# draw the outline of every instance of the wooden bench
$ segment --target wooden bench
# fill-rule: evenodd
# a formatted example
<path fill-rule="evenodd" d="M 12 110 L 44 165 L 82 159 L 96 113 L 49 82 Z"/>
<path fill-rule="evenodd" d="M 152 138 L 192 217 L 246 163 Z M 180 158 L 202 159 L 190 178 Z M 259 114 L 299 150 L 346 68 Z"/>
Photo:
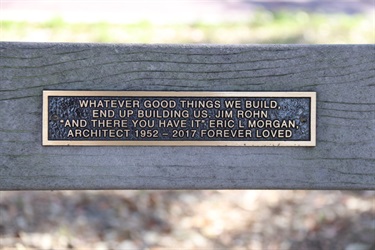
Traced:
<path fill-rule="evenodd" d="M 275 189 L 375 189 L 375 45 L 244 45 L 232 46 L 210 45 L 129 45 L 107 44 L 29 43 L 2 42 L 0 46 L 1 59 L 0 63 L 1 91 L 0 109 L 1 127 L 0 190 L 59 189 Z M 96 146 L 92 147 L 42 146 L 42 94 L 44 90 L 205 91 L 317 91 L 316 147 L 143 147 L 124 146 L 106 147 Z"/>

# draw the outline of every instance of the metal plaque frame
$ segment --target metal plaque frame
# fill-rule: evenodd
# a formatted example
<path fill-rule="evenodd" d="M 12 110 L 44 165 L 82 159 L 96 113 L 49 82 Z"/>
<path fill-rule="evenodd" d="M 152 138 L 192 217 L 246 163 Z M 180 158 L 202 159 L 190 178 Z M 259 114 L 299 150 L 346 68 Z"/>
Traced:
<path fill-rule="evenodd" d="M 42 145 L 47 146 L 316 146 L 316 92 L 213 92 L 201 91 L 197 92 L 187 91 L 100 91 L 85 91 L 79 90 L 75 91 L 71 90 L 67 91 L 59 90 L 44 90 L 43 94 Z M 281 98 L 298 97 L 310 98 L 310 141 L 289 141 L 285 140 L 265 141 L 227 141 L 223 140 L 219 141 L 135 141 L 122 140 L 124 141 L 84 140 L 77 141 L 71 140 L 48 140 L 49 109 L 48 96 L 67 96 L 71 97 L 78 96 L 115 97 L 120 97 L 124 96 L 133 97 L 259 97 L 277 97 Z"/>

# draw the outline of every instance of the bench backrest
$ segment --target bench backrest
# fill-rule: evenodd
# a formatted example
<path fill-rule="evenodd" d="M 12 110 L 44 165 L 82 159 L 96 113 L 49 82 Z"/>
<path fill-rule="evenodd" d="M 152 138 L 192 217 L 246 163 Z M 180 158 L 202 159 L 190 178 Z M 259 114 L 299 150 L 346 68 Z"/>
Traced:
<path fill-rule="evenodd" d="M 375 45 L 322 45 L 314 46 L 292 45 L 252 45 L 230 46 L 208 45 L 127 45 L 103 44 L 17 43 L 2 42 L 0 46 L 1 59 L 0 63 L 1 89 L 0 107 L 1 127 L 0 189 L 6 190 L 19 189 L 231 189 L 238 188 L 365 189 L 375 189 Z M 206 91 L 312 91 L 317 93 L 316 147 L 204 147 L 190 146 L 186 147 L 82 146 L 71 147 L 63 146 L 48 147 L 42 146 L 42 90 Z"/>

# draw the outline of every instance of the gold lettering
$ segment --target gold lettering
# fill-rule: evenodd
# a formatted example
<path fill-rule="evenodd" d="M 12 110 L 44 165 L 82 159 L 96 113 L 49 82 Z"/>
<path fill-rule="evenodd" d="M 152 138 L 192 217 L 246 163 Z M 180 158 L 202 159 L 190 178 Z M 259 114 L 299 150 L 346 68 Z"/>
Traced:
<path fill-rule="evenodd" d="M 97 120 L 93 119 L 95 120 L 91 120 L 92 125 L 94 128 L 97 127 L 112 127 L 117 128 L 115 127 L 122 128 L 127 128 L 128 126 L 128 120 Z"/>
<path fill-rule="evenodd" d="M 120 100 L 106 99 L 104 100 L 79 100 L 80 107 L 83 107 L 88 108 L 86 107 L 95 108 L 119 108 L 117 107 L 124 108 L 139 108 L 140 106 L 139 100 L 130 100 L 128 99 L 124 100 Z"/>
<path fill-rule="evenodd" d="M 160 120 L 159 123 L 159 127 L 174 128 L 186 128 L 187 126 L 187 121 L 185 120 Z"/>
<path fill-rule="evenodd" d="M 281 122 L 278 120 L 248 120 L 248 128 L 296 128 L 296 122 L 293 120 L 282 120 Z"/>
<path fill-rule="evenodd" d="M 134 111 L 132 110 L 119 110 L 119 114 L 118 114 L 120 118 L 127 118 L 133 115 L 134 113 Z"/>
<path fill-rule="evenodd" d="M 234 120 L 210 120 L 209 123 L 209 127 L 212 128 L 233 128 L 235 127 L 235 123 Z"/>
<path fill-rule="evenodd" d="M 208 117 L 208 113 L 207 110 L 194 110 L 193 113 L 194 118 L 206 118 Z"/>
<path fill-rule="evenodd" d="M 189 116 L 189 111 L 187 110 L 138 110 L 137 115 L 138 118 L 188 118 Z"/>
<path fill-rule="evenodd" d="M 237 117 L 240 118 L 268 118 L 268 112 L 263 110 L 258 110 L 254 111 L 250 110 L 238 110 L 237 113 Z"/>
<path fill-rule="evenodd" d="M 68 132 L 68 138 L 75 137 L 73 138 L 78 138 L 82 137 L 87 138 L 104 138 L 110 136 L 108 137 L 115 138 L 124 138 L 129 137 L 129 133 L 130 131 L 129 129 L 125 130 L 120 130 L 122 129 L 117 130 L 109 129 L 111 130 L 104 129 L 106 130 L 101 130 L 93 129 L 95 130 L 87 129 L 82 129 L 84 130 L 78 129 L 74 130 L 70 129 Z"/>
<path fill-rule="evenodd" d="M 88 105 L 88 100 L 79 100 L 80 106 L 81 107 L 87 107 Z"/>
<path fill-rule="evenodd" d="M 68 139 L 70 137 L 74 137 L 73 133 L 74 132 L 70 129 L 68 133 Z"/>
<path fill-rule="evenodd" d="M 145 108 L 175 108 L 177 105 L 176 101 L 172 100 L 145 100 L 144 103 L 143 102 Z"/>
<path fill-rule="evenodd" d="M 241 108 L 241 101 L 239 100 L 227 100 L 229 101 L 225 101 L 225 107 L 228 108 Z"/>
<path fill-rule="evenodd" d="M 148 127 L 151 128 L 155 126 L 155 121 L 153 120 L 132 120 L 133 126 L 136 127 L 144 128 Z"/>
<path fill-rule="evenodd" d="M 292 131 L 290 130 L 271 130 L 265 129 L 263 130 L 257 130 L 256 133 L 256 137 L 259 138 L 270 138 L 268 137 L 275 138 L 288 138 L 292 137 Z"/>
<path fill-rule="evenodd" d="M 115 114 L 114 110 L 93 110 L 92 112 L 93 118 L 112 118 L 116 115 Z"/>
<path fill-rule="evenodd" d="M 200 133 L 201 137 L 218 138 L 251 138 L 252 136 L 252 131 L 250 130 L 244 130 L 240 129 L 230 130 L 226 129 L 222 130 L 218 129 L 219 130 L 206 130 L 204 129 L 200 131 Z"/>
<path fill-rule="evenodd" d="M 181 107 L 186 108 L 209 108 L 207 109 L 216 108 L 220 108 L 221 104 L 220 100 L 214 100 L 216 101 L 210 100 L 180 100 L 180 103 Z"/>
<path fill-rule="evenodd" d="M 229 110 L 218 110 L 216 116 L 215 114 L 215 118 L 232 118 L 233 116 L 233 111 L 231 110 L 227 111 Z"/>
<path fill-rule="evenodd" d="M 254 101 L 250 100 L 246 100 L 245 103 L 245 107 L 248 109 L 252 108 L 256 109 L 260 108 L 269 109 L 274 109 L 278 107 L 277 101 L 272 100 L 268 102 L 267 100 L 262 101 L 260 100 L 256 100 Z"/>
<path fill-rule="evenodd" d="M 85 120 L 66 120 L 64 124 L 65 127 L 86 127 L 87 125 L 87 121 Z"/>

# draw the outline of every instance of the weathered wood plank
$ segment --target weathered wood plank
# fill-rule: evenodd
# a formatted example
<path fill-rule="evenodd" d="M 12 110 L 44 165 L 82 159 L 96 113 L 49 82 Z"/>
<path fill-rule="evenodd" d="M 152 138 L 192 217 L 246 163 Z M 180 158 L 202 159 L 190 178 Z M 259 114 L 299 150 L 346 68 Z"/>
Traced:
<path fill-rule="evenodd" d="M 293 188 L 316 189 L 375 189 L 375 45 L 328 45 L 310 46 L 287 45 L 243 46 L 175 45 L 146 45 L 18 43 L 2 42 L 0 46 L 1 59 L 0 64 L 1 87 L 0 108 L 1 157 L 0 164 L 0 189 L 156 189 L 237 188 Z M 148 90 L 253 91 L 317 91 L 317 146 L 312 148 L 306 147 L 101 147 L 41 147 L 41 137 L 42 90 Z"/>

